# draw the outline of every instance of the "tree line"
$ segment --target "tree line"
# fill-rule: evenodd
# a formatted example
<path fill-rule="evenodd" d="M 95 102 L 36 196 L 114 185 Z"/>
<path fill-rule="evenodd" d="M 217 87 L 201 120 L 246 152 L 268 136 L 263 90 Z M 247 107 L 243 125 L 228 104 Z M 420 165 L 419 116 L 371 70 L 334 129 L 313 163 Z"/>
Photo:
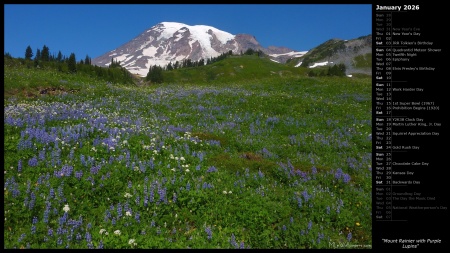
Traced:
<path fill-rule="evenodd" d="M 120 62 L 114 61 L 114 58 L 111 59 L 111 65 L 107 68 L 92 65 L 91 58 L 87 54 L 85 58 L 78 61 L 76 60 L 76 56 L 73 52 L 68 57 L 64 55 L 59 50 L 56 55 L 50 53 L 50 49 L 45 45 L 40 49 L 38 48 L 35 55 L 32 49 L 29 45 L 25 51 L 25 56 L 24 60 L 28 67 L 43 68 L 54 68 L 61 72 L 74 74 L 77 73 L 81 73 L 110 82 L 119 83 L 133 83 L 132 74 L 124 68 L 120 66 Z"/>
<path fill-rule="evenodd" d="M 223 53 L 216 57 L 212 57 L 204 59 L 203 58 L 197 61 L 193 61 L 190 59 L 185 59 L 181 62 L 177 61 L 174 63 L 170 62 L 164 67 L 157 65 L 152 65 L 149 67 L 149 71 L 146 76 L 145 80 L 154 83 L 161 83 L 164 81 L 163 72 L 166 71 L 170 71 L 178 69 L 185 68 L 198 67 L 208 65 L 222 60 L 228 57 L 233 55 L 232 49 L 228 51 Z M 266 55 L 260 50 L 255 50 L 248 48 L 244 53 L 241 51 L 240 55 L 256 55 L 260 57 Z"/>
<path fill-rule="evenodd" d="M 345 76 L 346 72 L 346 68 L 345 64 L 341 63 L 340 64 L 336 64 L 332 66 L 328 66 L 328 68 L 326 71 L 323 69 L 319 71 L 310 70 L 308 73 L 308 76 L 312 77 L 317 76 Z"/>

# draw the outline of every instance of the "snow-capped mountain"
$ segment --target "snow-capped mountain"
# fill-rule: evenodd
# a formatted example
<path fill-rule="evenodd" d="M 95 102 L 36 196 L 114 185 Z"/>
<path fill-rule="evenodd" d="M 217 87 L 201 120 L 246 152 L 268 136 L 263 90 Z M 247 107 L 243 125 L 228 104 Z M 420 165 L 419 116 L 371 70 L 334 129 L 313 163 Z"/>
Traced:
<path fill-rule="evenodd" d="M 188 59 L 195 61 L 212 57 L 216 57 L 225 52 L 231 51 L 235 54 L 246 51 L 249 48 L 256 50 L 260 50 L 271 57 L 273 61 L 284 63 L 287 59 L 304 55 L 307 52 L 299 52 L 288 48 L 271 46 L 267 48 L 263 48 L 258 42 L 254 36 L 247 34 L 240 34 L 234 35 L 211 26 L 203 25 L 196 25 L 192 26 L 175 22 L 163 22 L 154 26 L 123 45 L 92 60 L 92 64 L 104 67 L 108 66 L 111 62 L 112 58 L 132 73 L 142 76 L 146 76 L 151 65 L 156 65 L 165 66 L 171 62 L 181 61 Z"/>

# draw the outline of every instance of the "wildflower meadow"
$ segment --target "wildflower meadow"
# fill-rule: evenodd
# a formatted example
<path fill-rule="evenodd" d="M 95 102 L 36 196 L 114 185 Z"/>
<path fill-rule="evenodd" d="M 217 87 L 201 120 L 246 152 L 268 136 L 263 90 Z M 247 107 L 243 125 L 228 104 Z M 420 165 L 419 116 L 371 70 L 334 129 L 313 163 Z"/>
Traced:
<path fill-rule="evenodd" d="M 372 161 L 371 78 L 326 77 L 274 78 L 215 84 L 161 84 L 141 87 L 98 82 L 81 81 L 60 76 L 47 77 L 52 82 L 73 87 L 76 92 L 40 95 L 34 98 L 4 97 L 4 248 L 79 249 L 85 248 L 124 249 L 144 248 L 275 249 L 346 248 L 371 247 L 372 219 Z M 18 77 L 20 73 L 10 72 L 5 79 Z"/>

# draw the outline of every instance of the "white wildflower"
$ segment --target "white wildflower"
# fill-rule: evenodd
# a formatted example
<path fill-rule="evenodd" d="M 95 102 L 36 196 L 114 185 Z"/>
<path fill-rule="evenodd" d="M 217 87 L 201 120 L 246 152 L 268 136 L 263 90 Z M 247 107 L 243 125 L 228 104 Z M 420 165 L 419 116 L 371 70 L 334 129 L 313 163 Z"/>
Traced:
<path fill-rule="evenodd" d="M 125 192 L 124 197 L 129 198 L 133 197 L 132 196 L 130 193 L 126 193 Z"/>
<path fill-rule="evenodd" d="M 68 212 L 70 209 L 68 204 L 65 204 L 64 208 L 63 209 L 64 212 Z"/>
<path fill-rule="evenodd" d="M 114 234 L 119 235 L 121 234 L 120 230 L 116 230 L 115 232 L 114 230 Z"/>
<path fill-rule="evenodd" d="M 107 231 L 106 230 L 106 229 L 101 228 L 103 229 L 100 230 L 100 234 L 102 234 Z M 107 233 L 105 233 L 105 234 L 106 234 Z"/>
<path fill-rule="evenodd" d="M 188 169 L 186 169 L 185 172 L 190 172 L 190 170 Z"/>
<path fill-rule="evenodd" d="M 223 191 L 223 194 L 227 194 L 227 191 Z"/>
<path fill-rule="evenodd" d="M 180 158 L 181 161 L 185 161 L 185 158 L 183 157 Z"/>
<path fill-rule="evenodd" d="M 134 246 L 138 245 L 135 243 L 135 239 L 130 239 L 128 243 L 129 244 L 133 246 Z"/>
<path fill-rule="evenodd" d="M 128 211 L 124 214 L 127 216 L 131 216 L 131 212 L 129 211 Z"/>

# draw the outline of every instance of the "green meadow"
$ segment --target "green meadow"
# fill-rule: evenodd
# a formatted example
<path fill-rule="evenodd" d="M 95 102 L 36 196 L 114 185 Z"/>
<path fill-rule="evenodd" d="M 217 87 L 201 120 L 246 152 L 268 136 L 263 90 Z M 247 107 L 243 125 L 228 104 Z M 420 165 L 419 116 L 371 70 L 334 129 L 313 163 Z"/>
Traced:
<path fill-rule="evenodd" d="M 164 72 L 164 82 L 160 84 L 147 83 L 143 85 L 108 82 L 84 73 L 71 74 L 50 68 L 38 68 L 22 63 L 16 59 L 5 59 L 4 76 L 4 248 L 74 249 L 95 248 L 114 249 L 149 248 L 270 249 L 371 248 L 372 240 L 372 92 L 371 77 L 307 77 L 307 69 L 291 67 L 252 56 L 228 58 L 210 65 Z"/>

